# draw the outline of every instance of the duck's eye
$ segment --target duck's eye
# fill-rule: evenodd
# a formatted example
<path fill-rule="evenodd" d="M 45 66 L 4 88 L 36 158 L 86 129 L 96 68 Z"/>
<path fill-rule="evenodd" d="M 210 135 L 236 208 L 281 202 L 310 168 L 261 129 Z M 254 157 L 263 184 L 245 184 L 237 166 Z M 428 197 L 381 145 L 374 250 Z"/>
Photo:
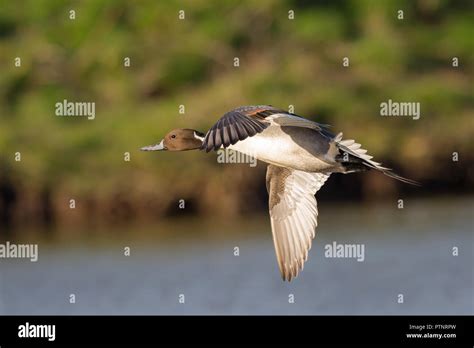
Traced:
<path fill-rule="evenodd" d="M 176 135 L 172 134 L 174 135 L 171 135 L 171 138 L 176 138 Z"/>

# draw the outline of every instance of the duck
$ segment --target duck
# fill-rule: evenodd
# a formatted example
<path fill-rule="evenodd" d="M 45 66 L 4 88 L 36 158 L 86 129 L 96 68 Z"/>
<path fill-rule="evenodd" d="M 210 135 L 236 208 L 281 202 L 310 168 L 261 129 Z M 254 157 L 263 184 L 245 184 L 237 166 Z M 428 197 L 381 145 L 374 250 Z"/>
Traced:
<path fill-rule="evenodd" d="M 226 113 L 205 133 L 192 129 L 182 128 L 170 130 L 159 143 L 140 148 L 144 151 L 177 151 L 200 150 L 206 153 L 223 149 L 230 149 L 255 158 L 260 161 L 267 163 L 266 182 L 270 220 L 276 258 L 283 281 L 291 281 L 303 270 L 318 224 L 318 207 L 315 195 L 333 173 L 345 174 L 370 170 L 378 171 L 391 178 L 408 184 L 419 185 L 416 181 L 400 176 L 380 163 L 375 161 L 360 144 L 351 139 L 343 139 L 343 133 L 334 134 L 329 131 L 329 125 L 316 122 L 270 105 L 253 105 L 238 107 Z"/>

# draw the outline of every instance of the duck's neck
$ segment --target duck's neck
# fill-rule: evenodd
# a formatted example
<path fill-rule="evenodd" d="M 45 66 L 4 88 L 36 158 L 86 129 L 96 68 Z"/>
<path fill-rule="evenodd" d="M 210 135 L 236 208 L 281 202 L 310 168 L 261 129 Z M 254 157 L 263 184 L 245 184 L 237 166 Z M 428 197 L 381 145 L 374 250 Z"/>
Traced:
<path fill-rule="evenodd" d="M 196 130 L 194 130 L 194 138 L 197 140 L 196 145 L 197 146 L 192 149 L 200 149 L 203 143 L 205 136 L 205 134 Z"/>
<path fill-rule="evenodd" d="M 194 137 L 202 142 L 204 140 L 205 136 L 205 134 L 196 130 L 194 130 Z"/>
<path fill-rule="evenodd" d="M 168 150 L 173 151 L 184 151 L 195 150 L 200 149 L 203 143 L 205 135 L 199 131 L 188 129 L 186 135 L 181 138 L 178 137 L 172 145 L 168 145 Z"/>

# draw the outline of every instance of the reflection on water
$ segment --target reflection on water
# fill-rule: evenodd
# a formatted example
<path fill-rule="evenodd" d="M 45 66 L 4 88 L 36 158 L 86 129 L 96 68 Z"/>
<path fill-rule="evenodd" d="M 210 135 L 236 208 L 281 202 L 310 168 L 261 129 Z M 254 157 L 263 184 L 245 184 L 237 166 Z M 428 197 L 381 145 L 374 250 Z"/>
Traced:
<path fill-rule="evenodd" d="M 39 259 L 35 264 L 25 260 L 0 260 L 0 314 L 473 314 L 473 199 L 405 202 L 405 209 L 400 210 L 393 206 L 321 206 L 318 231 L 308 261 L 302 274 L 291 283 L 282 283 L 278 271 L 267 217 L 240 223 L 236 221 L 215 224 L 197 220 L 191 224 L 172 224 L 150 227 L 158 230 L 167 228 L 170 235 L 183 236 L 176 241 L 169 238 L 144 238 L 138 229 L 118 234 L 114 243 L 80 243 L 40 244 Z M 363 243 L 365 247 L 364 263 L 353 259 L 324 258 L 324 246 L 334 241 L 341 243 Z M 191 234 L 183 227 L 204 229 L 208 234 Z M 131 246 L 131 256 L 124 256 L 124 246 Z M 75 294 L 76 304 L 69 304 L 69 294 Z M 234 246 L 239 246 L 240 256 L 234 256 Z M 453 247 L 459 247 L 459 256 L 453 256 Z M 184 294 L 185 304 L 179 303 L 179 294 Z M 404 303 L 397 303 L 399 293 L 403 295 Z M 294 303 L 289 303 L 289 294 L 294 294 Z"/>

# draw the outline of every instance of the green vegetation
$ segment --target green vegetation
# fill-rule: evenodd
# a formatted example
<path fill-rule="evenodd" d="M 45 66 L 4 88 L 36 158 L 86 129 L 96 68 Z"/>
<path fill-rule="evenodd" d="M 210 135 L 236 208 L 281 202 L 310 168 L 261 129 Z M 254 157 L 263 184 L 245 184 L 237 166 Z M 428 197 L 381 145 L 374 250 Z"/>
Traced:
<path fill-rule="evenodd" d="M 139 147 L 156 142 L 171 128 L 186 127 L 206 131 L 223 113 L 239 105 L 269 104 L 285 108 L 294 104 L 296 113 L 333 126 L 335 132 L 343 130 L 346 137 L 358 139 L 377 158 L 416 180 L 461 188 L 474 182 L 473 168 L 474 106 L 472 77 L 474 68 L 474 14 L 472 1 L 423 0 L 415 1 L 139 1 L 30 1 L 3 1 L 0 11 L 0 207 L 4 221 L 31 219 L 72 221 L 143 217 L 170 214 L 180 197 L 190 202 L 193 212 L 226 215 L 253 209 L 256 191 L 264 201 L 263 165 L 256 170 L 242 165 L 216 165 L 215 155 L 196 152 L 175 154 L 138 152 Z M 379 117 L 379 104 L 388 100 L 421 102 L 421 118 L 417 121 L 404 117 Z M 63 100 L 96 102 L 96 120 L 55 116 L 55 103 Z M 384 189 L 374 184 L 375 176 L 366 175 L 362 183 L 366 190 Z M 72 214 L 67 207 L 70 198 L 77 199 L 77 210 Z M 460 154 L 460 163 L 454 167 L 451 157 L 454 150 Z M 342 67 L 342 57 L 350 57 L 350 67 Z M 180 103 L 187 107 L 184 116 L 177 111 Z M 459 57 L 459 67 L 452 67 L 452 57 Z M 398 9 L 404 10 L 404 20 L 397 19 Z M 185 10 L 185 21 L 178 18 L 179 10 Z M 240 67 L 233 67 L 234 56 L 240 59 Z M 14 160 L 15 152 L 21 152 L 21 163 Z M 131 153 L 130 163 L 123 160 L 126 151 Z M 294 10 L 294 20 L 288 20 L 288 10 Z M 15 57 L 21 57 L 21 67 L 15 67 Z M 131 67 L 124 67 L 125 56 L 130 58 Z M 69 18 L 69 10 L 75 10 L 75 20 Z"/>

